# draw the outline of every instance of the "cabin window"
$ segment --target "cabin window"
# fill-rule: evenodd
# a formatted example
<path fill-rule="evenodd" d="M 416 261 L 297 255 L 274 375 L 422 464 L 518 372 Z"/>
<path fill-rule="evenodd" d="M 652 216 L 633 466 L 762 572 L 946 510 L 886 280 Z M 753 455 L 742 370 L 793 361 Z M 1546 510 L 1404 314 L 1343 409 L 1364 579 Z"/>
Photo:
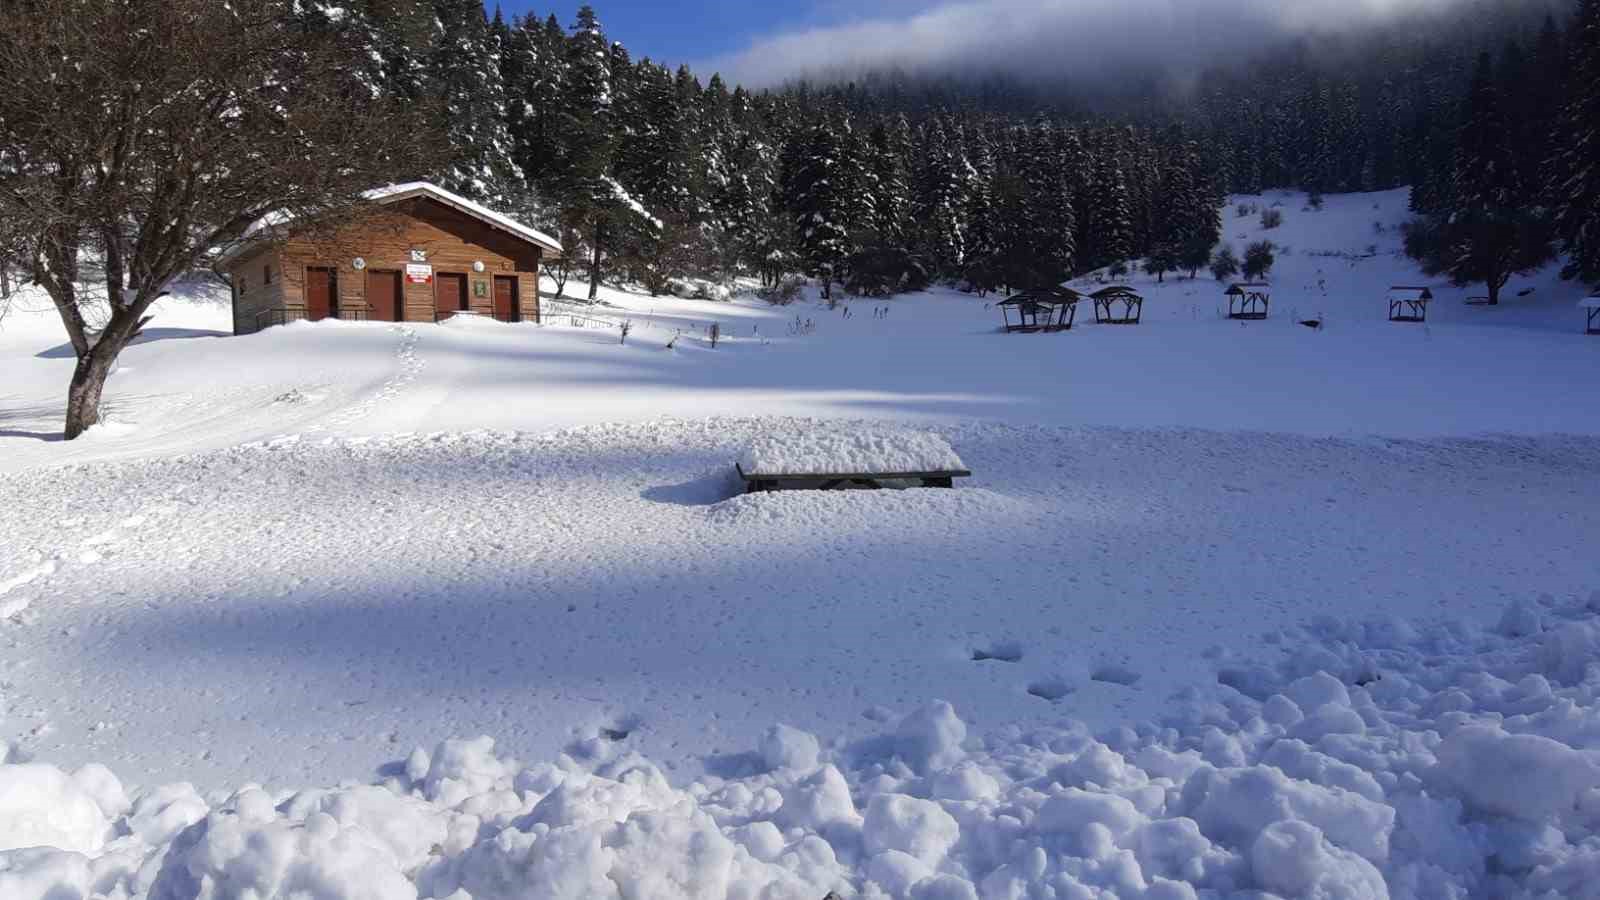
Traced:
<path fill-rule="evenodd" d="M 270 264 L 263 265 L 263 285 L 270 285 L 272 280 Z"/>

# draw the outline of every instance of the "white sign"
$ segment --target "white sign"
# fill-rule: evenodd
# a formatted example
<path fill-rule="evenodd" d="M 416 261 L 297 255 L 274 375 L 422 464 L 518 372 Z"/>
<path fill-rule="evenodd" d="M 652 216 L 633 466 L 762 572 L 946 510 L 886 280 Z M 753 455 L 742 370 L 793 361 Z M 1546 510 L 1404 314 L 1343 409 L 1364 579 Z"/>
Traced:
<path fill-rule="evenodd" d="M 410 249 L 410 255 L 411 261 L 415 263 L 422 263 L 426 261 L 427 257 L 427 252 L 422 249 Z"/>
<path fill-rule="evenodd" d="M 417 264 L 413 263 L 406 266 L 406 274 L 408 282 L 423 284 L 430 283 L 433 275 L 433 271 L 431 265 L 425 264 Z"/>

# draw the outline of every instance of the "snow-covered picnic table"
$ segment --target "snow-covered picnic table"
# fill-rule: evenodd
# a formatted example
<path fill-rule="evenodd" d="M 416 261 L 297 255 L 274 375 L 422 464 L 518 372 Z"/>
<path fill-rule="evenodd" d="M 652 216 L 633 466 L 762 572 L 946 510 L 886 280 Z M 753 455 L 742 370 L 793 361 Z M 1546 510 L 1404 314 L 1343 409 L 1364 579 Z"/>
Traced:
<path fill-rule="evenodd" d="M 852 486 L 881 487 L 885 481 L 910 481 L 930 487 L 953 487 L 953 479 L 972 475 L 946 439 L 934 433 L 894 428 L 820 428 L 764 436 L 750 443 L 735 466 L 746 485 L 746 492 L 770 491 L 785 487 L 807 487 L 826 490 Z"/>

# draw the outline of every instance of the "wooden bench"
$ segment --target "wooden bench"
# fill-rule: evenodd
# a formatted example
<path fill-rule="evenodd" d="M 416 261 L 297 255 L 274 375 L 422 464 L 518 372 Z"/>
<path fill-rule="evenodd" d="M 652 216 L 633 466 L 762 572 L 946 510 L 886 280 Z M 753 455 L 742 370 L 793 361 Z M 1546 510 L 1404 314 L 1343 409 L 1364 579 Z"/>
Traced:
<path fill-rule="evenodd" d="M 886 481 L 906 481 L 919 483 L 923 487 L 954 488 L 954 479 L 972 476 L 969 470 L 954 470 L 927 472 L 822 473 L 794 474 L 767 474 L 746 472 L 741 464 L 736 463 L 736 470 L 745 483 L 745 493 L 765 492 L 786 489 L 833 490 L 853 488 L 882 489 Z"/>

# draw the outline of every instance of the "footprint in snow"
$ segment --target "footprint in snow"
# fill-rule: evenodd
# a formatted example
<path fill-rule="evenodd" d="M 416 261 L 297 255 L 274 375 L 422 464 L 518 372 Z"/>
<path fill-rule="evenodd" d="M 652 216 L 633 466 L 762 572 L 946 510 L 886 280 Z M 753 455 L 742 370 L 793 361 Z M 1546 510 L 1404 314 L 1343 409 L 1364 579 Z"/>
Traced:
<path fill-rule="evenodd" d="M 1092 681 L 1128 686 L 1132 686 L 1140 680 L 1143 675 L 1126 667 L 1115 665 L 1106 665 L 1095 669 L 1091 675 Z"/>
<path fill-rule="evenodd" d="M 1011 663 L 1019 662 L 1023 657 L 1023 651 L 1019 642 L 1000 642 L 985 648 L 974 649 L 971 659 L 976 662 L 995 661 Z"/>
<path fill-rule="evenodd" d="M 1060 700 L 1073 692 L 1074 688 L 1064 680 L 1056 679 L 1052 679 L 1032 683 L 1026 688 L 1029 694 L 1051 702 L 1055 702 Z"/>

